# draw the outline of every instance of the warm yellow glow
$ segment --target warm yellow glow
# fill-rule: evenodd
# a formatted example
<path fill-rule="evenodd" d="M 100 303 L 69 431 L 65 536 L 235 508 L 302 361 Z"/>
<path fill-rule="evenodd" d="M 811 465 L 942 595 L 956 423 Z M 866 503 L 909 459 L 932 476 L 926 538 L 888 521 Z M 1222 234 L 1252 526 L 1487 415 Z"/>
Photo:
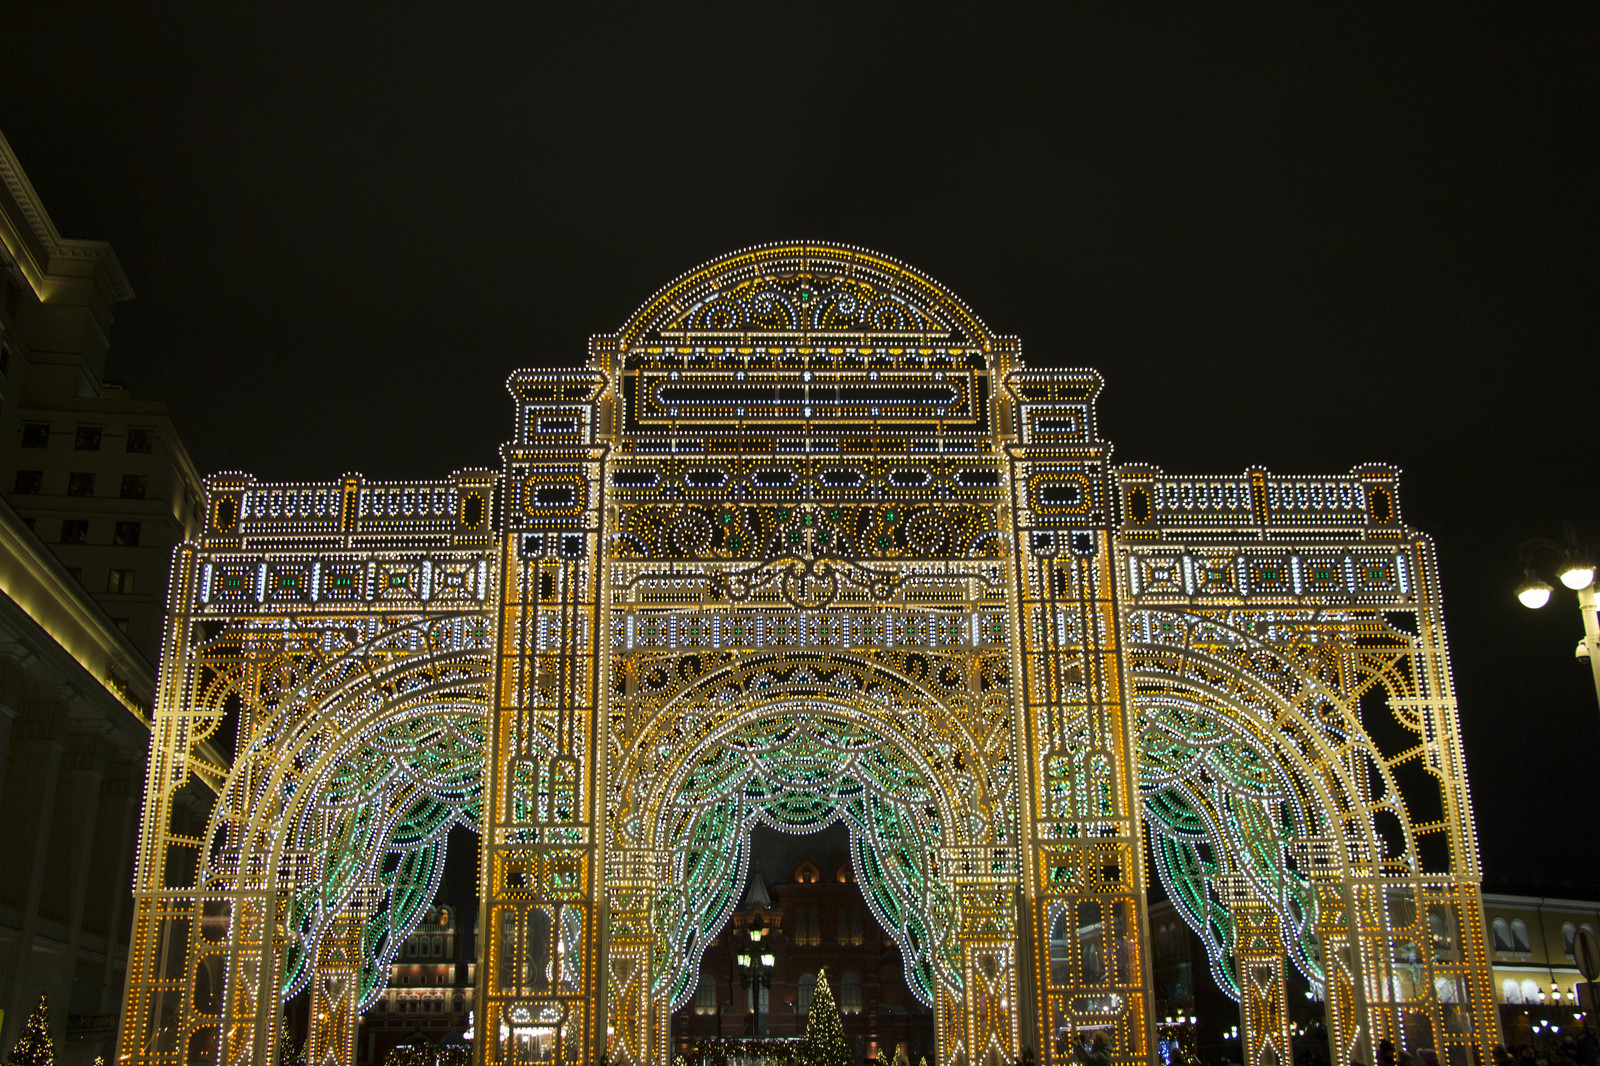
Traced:
<path fill-rule="evenodd" d="M 1552 590 L 1551 586 L 1536 578 L 1527 581 L 1519 587 L 1516 594 L 1519 601 L 1526 607 L 1533 609 L 1541 608 L 1548 603 Z"/>
<path fill-rule="evenodd" d="M 229 1062 L 273 1044 L 275 1014 L 252 990 L 308 982 L 318 1062 L 352 1054 L 359 1005 L 329 993 L 372 948 L 371 922 L 405 922 L 378 882 L 383 853 L 298 812 L 325 809 L 334 778 L 350 811 L 410 802 L 409 785 L 367 756 L 424 712 L 459 732 L 436 734 L 473 769 L 443 782 L 463 812 L 481 796 L 479 1057 L 498 1062 L 535 1036 L 554 1060 L 662 1066 L 672 1061 L 670 1014 L 694 994 L 706 945 L 730 945 L 748 986 L 769 983 L 778 931 L 726 923 L 745 890 L 750 829 L 770 816 L 797 830 L 830 814 L 849 822 L 864 900 L 888 914 L 914 993 L 935 1011 L 938 1061 L 1014 1061 L 1030 1048 L 1042 1066 L 1066 1066 L 1081 1037 L 1104 1036 L 1114 1066 L 1152 1061 L 1146 870 L 1170 883 L 1168 898 L 1216 901 L 1178 916 L 1192 927 L 1234 931 L 1206 943 L 1217 974 L 1235 974 L 1243 1015 L 1230 1034 L 1244 1062 L 1292 1059 L 1286 977 L 1330 950 L 1371 959 L 1430 938 L 1435 918 L 1459 933 L 1458 951 L 1422 954 L 1403 1009 L 1425 1016 L 1446 1060 L 1483 1058 L 1498 1035 L 1433 547 L 1399 522 L 1398 471 L 1372 464 L 1343 475 L 1178 477 L 1144 465 L 1114 468 L 1094 427 L 1095 371 L 1020 369 L 1015 340 L 995 336 L 932 282 L 854 249 L 771 246 L 722 261 L 663 290 L 623 332 L 597 338 L 589 370 L 517 372 L 508 384 L 520 411 L 503 470 L 466 471 L 437 482 L 263 484 L 242 474 L 210 479 L 205 539 L 182 550 L 157 716 L 149 794 L 168 797 L 199 764 L 196 742 L 239 705 L 240 762 L 204 834 L 151 805 L 144 828 L 129 983 L 123 1049 L 152 1066 L 171 944 L 188 947 L 187 988 L 215 953 L 193 916 L 213 894 L 230 902 L 223 1019 L 185 1012 L 175 1048 L 215 1031 Z M 1334 968 L 1318 992 L 1339 1066 L 1364 1034 L 1393 1031 L 1390 1007 L 1369 1005 L 1360 973 Z M 1450 776 L 1414 785 L 1454 795 L 1434 870 L 1412 851 L 1413 787 L 1389 771 L 1417 751 Z M 215 866 L 189 892 L 171 891 L 198 858 Z M 798 933 L 819 947 L 814 914 Z M 1466 990 L 1446 1006 L 1434 990 Z"/>
<path fill-rule="evenodd" d="M 1568 566 L 1558 576 L 1563 585 L 1575 591 L 1589 587 L 1594 582 L 1595 574 L 1595 566 L 1585 563 L 1579 563 Z"/>

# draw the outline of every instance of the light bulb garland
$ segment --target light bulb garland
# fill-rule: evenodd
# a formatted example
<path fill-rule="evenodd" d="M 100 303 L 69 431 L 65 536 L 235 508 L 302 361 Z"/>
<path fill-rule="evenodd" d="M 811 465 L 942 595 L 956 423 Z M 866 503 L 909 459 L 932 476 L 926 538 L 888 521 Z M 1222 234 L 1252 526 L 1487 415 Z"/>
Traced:
<path fill-rule="evenodd" d="M 867 906 L 899 945 L 908 986 L 937 1016 L 940 1061 L 1070 1061 L 1061 1033 L 1101 1033 L 1116 1064 L 1155 1056 L 1152 993 L 1143 983 L 1145 850 L 1183 918 L 1204 940 L 1215 979 L 1242 1004 L 1242 1051 L 1291 1058 L 1283 971 L 1297 968 L 1323 1000 L 1343 1066 L 1359 1032 L 1376 1038 L 1423 1014 L 1447 1054 L 1485 1054 L 1495 1035 L 1473 831 L 1431 543 L 1402 522 L 1396 470 L 1371 464 L 1342 475 L 1177 477 L 1143 465 L 1114 466 L 1096 425 L 1097 371 L 1024 368 L 1017 339 L 994 334 L 949 290 L 895 260 L 849 245 L 771 244 L 738 252 L 674 280 L 615 333 L 592 338 L 588 369 L 519 371 L 508 379 L 516 420 L 500 466 L 429 481 L 264 482 L 234 471 L 207 479 L 206 535 L 177 556 L 136 887 L 138 903 L 120 1062 L 165 1063 L 156 1047 L 212 1047 L 224 1062 L 261 1059 L 280 1023 L 256 991 L 311 992 L 313 1052 L 347 1062 L 356 1019 L 436 892 L 451 828 L 481 833 L 477 1040 L 489 1060 L 516 1055 L 643 1066 L 669 1061 L 667 1012 L 692 994 L 703 954 L 739 903 L 755 824 L 800 834 L 843 821 Z M 206 821 L 173 797 L 198 772 L 225 783 Z M 232 736 L 231 765 L 214 766 L 208 744 Z"/>

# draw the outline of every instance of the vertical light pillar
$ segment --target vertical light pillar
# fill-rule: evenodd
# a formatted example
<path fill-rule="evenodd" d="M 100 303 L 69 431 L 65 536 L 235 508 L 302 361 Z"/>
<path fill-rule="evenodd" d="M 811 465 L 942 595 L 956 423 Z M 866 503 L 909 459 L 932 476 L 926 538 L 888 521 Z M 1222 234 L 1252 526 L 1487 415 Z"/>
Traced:
<path fill-rule="evenodd" d="M 604 909 L 601 904 L 606 779 L 601 679 L 605 655 L 600 523 L 606 446 L 596 439 L 596 407 L 606 380 L 599 373 L 524 373 L 514 376 L 508 385 L 518 406 L 518 437 L 504 449 L 506 464 L 496 501 L 501 515 L 496 699 L 491 714 L 480 872 L 480 898 L 486 949 L 478 983 L 476 1056 L 485 1064 L 537 1059 L 575 1066 L 600 1059 L 605 1049 Z"/>
<path fill-rule="evenodd" d="M 1285 949 L 1276 914 L 1268 907 L 1253 899 L 1235 899 L 1229 912 L 1235 926 L 1235 957 L 1241 996 L 1241 1042 L 1244 1066 L 1278 1066 L 1293 1062 L 1285 977 Z"/>
<path fill-rule="evenodd" d="M 1135 725 L 1124 681 L 1115 558 L 1111 538 L 1112 489 L 1106 467 L 1110 448 L 1094 432 L 1093 403 L 1102 381 L 1090 370 L 1038 375 L 1019 371 L 1006 377 L 1020 442 L 1008 446 L 1014 544 L 1010 605 L 1022 851 L 1020 876 L 1030 928 L 1020 941 L 1031 946 L 1030 983 L 1036 1005 L 1019 1040 L 1041 1064 L 1072 1063 L 1080 1032 L 1103 1037 L 1113 1064 L 1148 1063 L 1154 1039 L 1145 896 L 1142 815 L 1136 791 Z M 1034 442 L 1039 426 L 1050 426 L 1052 444 Z"/>
<path fill-rule="evenodd" d="M 337 917 L 319 942 L 311 984 L 309 1032 L 306 1053 L 309 1066 L 354 1066 L 360 989 L 361 942 L 364 929 L 364 917 L 350 912 Z"/>

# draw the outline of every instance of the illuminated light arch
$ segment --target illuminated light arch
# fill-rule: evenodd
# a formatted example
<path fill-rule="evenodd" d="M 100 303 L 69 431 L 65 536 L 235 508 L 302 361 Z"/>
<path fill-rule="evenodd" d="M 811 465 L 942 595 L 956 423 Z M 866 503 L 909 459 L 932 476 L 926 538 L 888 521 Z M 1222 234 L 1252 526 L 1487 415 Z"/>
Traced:
<path fill-rule="evenodd" d="M 588 368 L 518 371 L 507 380 L 515 421 L 498 470 L 468 469 L 433 481 L 268 483 L 231 471 L 207 479 L 204 535 L 176 559 L 139 850 L 121 1061 L 158 1066 L 267 1061 L 277 1047 L 278 999 L 301 986 L 322 998 L 311 1047 L 320 1066 L 350 1062 L 356 1011 L 429 890 L 448 825 L 478 823 L 481 842 L 476 1044 L 484 1061 L 667 1066 L 669 1024 L 696 949 L 721 918 L 752 818 L 800 828 L 843 817 L 869 896 L 889 927 L 930 929 L 912 984 L 934 1001 L 943 1064 L 1001 1066 L 1031 1050 L 1041 1066 L 1071 1063 L 1076 1036 L 1103 1034 L 1116 1066 L 1149 1062 L 1156 1032 L 1145 899 L 1146 847 L 1241 1007 L 1242 1052 L 1251 1066 L 1290 1058 L 1284 959 L 1324 986 L 1334 1062 L 1370 1061 L 1376 1039 L 1431 1042 L 1445 1059 L 1485 1055 L 1499 1034 L 1483 933 L 1477 855 L 1431 544 L 1402 521 L 1397 470 L 1372 464 L 1331 476 L 1170 476 L 1153 466 L 1115 465 L 1096 424 L 1097 371 L 1024 367 L 1018 339 L 994 333 L 948 288 L 887 256 L 848 246 L 791 241 L 742 250 L 687 273 L 647 300 L 618 331 L 591 338 Z M 195 778 L 223 783 L 210 824 L 188 804 Z M 822 750 L 853 768 L 830 776 L 815 769 Z M 851 788 L 865 777 L 883 828 Z M 917 843 L 884 861 L 890 831 Z M 208 754 L 236 734 L 231 768 Z"/>
<path fill-rule="evenodd" d="M 617 659 L 614 664 L 625 699 L 618 710 L 637 726 L 625 745 L 612 751 L 609 844 L 614 853 L 654 855 L 664 879 L 639 910 L 647 925 L 612 932 L 650 976 L 648 987 L 619 980 L 616 1041 L 623 1053 L 644 1054 L 667 1033 L 632 1029 L 630 998 L 648 994 L 675 1006 L 691 994 L 701 951 L 723 925 L 744 888 L 750 830 L 759 822 L 790 832 L 810 832 L 839 820 L 848 825 L 858 877 L 870 909 L 902 945 L 908 985 L 919 999 L 946 1006 L 941 1019 L 950 1047 L 968 1043 L 948 1005 L 965 1000 L 965 944 L 987 922 L 986 940 L 1016 919 L 991 903 L 967 921 L 959 890 L 940 873 L 984 855 L 987 869 L 1016 851 L 1017 801 L 1009 741 L 1011 704 L 1003 653 L 928 647 L 851 651 L 837 647 L 802 647 L 708 656 L 709 649 Z"/>
<path fill-rule="evenodd" d="M 933 954 L 936 942 L 951 952 L 960 918 L 946 891 L 935 905 L 939 848 L 1015 848 L 1015 793 L 993 795 L 994 786 L 1007 786 L 1007 757 L 996 760 L 964 722 L 903 673 L 859 656 L 814 654 L 755 656 L 710 674 L 661 708 L 622 759 L 612 779 L 622 793 L 613 827 L 615 845 L 679 850 L 673 873 L 683 871 L 683 848 L 727 794 L 738 797 L 732 817 L 715 842 L 725 851 L 718 893 L 678 890 L 675 903 L 698 932 L 696 958 L 744 888 L 748 832 L 757 821 L 788 832 L 811 832 L 842 818 L 847 824 L 868 902 L 882 925 L 913 946 L 905 958 L 912 992 L 932 1006 L 934 980 L 941 979 L 959 994 L 960 967 Z M 919 889 L 908 895 L 887 873 L 890 856 L 872 815 L 882 804 L 894 809 L 891 817 L 908 832 Z M 676 748 L 669 771 L 651 774 L 649 752 Z M 689 993 L 687 982 L 670 992 L 675 1005 Z M 636 826 L 628 811 L 656 812 Z M 667 944 L 681 944 L 682 929 L 666 932 Z M 989 698 L 1010 702 L 1002 690 Z"/>
<path fill-rule="evenodd" d="M 342 1047 L 347 1023 L 377 995 L 389 964 L 434 897 L 443 867 L 444 838 L 455 824 L 476 828 L 482 799 L 485 720 L 491 676 L 486 630 L 473 615 L 450 618 L 340 620 L 331 625 L 312 622 L 288 633 L 249 625 L 227 630 L 195 647 L 193 668 L 214 706 L 236 700 L 240 726 L 247 734 L 202 837 L 208 842 L 196 881 L 204 905 L 189 947 L 197 973 L 186 1004 L 191 1042 L 210 1025 L 224 1032 L 226 1019 L 256 1013 L 258 1006 L 310 988 L 314 1005 L 311 1047 Z M 217 974 L 203 961 L 224 943 L 238 964 L 228 969 L 222 998 L 211 995 Z M 264 894 L 274 900 L 271 916 L 255 903 Z M 263 937 L 278 948 L 263 952 Z"/>
<path fill-rule="evenodd" d="M 1269 946 L 1253 953 L 1285 957 L 1337 1011 L 1356 993 L 1352 982 L 1328 975 L 1320 951 L 1321 936 L 1339 922 L 1325 907 L 1345 915 L 1349 908 L 1326 888 L 1390 873 L 1391 882 L 1417 873 L 1404 802 L 1360 722 L 1359 712 L 1344 704 L 1339 678 L 1328 674 L 1329 658 L 1294 655 L 1293 646 L 1305 638 L 1291 620 L 1279 620 L 1277 628 L 1292 644 L 1288 650 L 1259 639 L 1243 627 L 1256 622 L 1175 610 L 1130 612 L 1128 658 L 1135 705 L 1141 710 L 1140 747 L 1141 787 L 1156 868 L 1180 914 L 1206 945 L 1211 971 L 1222 989 L 1238 1001 L 1253 996 L 1234 915 L 1242 894 L 1272 917 L 1254 930 Z M 1398 850 L 1375 830 L 1371 816 L 1379 810 L 1393 811 L 1405 831 Z M 1282 1056 L 1289 1033 L 1262 1034 L 1261 1042 Z M 1342 656 L 1337 633 L 1324 631 L 1336 666 Z M 1391 960 L 1373 957 L 1366 965 L 1384 971 Z M 1408 887 L 1420 894 L 1420 878 Z"/>
<path fill-rule="evenodd" d="M 651 296 L 615 335 L 603 339 L 618 352 L 667 332 L 811 334 L 843 333 L 870 334 L 958 335 L 968 344 L 987 350 L 999 340 L 955 293 L 931 277 L 891 257 L 859 247 L 821 242 L 777 242 L 734 252 L 684 273 Z M 828 311 L 840 314 L 837 301 L 855 296 L 861 300 L 859 311 L 848 307 L 842 314 L 858 316 L 844 325 L 827 319 Z M 770 300 L 771 313 L 785 316 L 779 321 L 762 321 L 761 299 Z M 889 321 L 871 316 L 873 311 L 903 313 L 909 321 Z M 729 321 L 716 321 L 718 310 L 726 311 Z M 828 289 L 832 282 L 844 282 L 842 289 Z"/>

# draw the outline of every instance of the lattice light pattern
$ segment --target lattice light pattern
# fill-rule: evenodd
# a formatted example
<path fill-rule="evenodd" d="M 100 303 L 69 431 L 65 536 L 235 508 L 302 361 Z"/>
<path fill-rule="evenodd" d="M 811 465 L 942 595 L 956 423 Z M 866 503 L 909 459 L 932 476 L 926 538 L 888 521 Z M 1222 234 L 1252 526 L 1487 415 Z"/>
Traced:
<path fill-rule="evenodd" d="M 1172 477 L 1152 467 L 1113 467 L 1095 424 L 1097 372 L 1023 368 L 1016 339 L 993 334 L 952 293 L 894 260 L 846 245 L 796 244 L 749 248 L 676 279 L 616 333 L 593 338 L 587 369 L 514 373 L 515 430 L 498 470 L 466 470 L 442 481 L 267 484 L 234 472 L 209 479 L 207 536 L 179 551 L 137 870 L 137 911 L 121 1047 L 123 1062 L 266 1062 L 284 998 L 309 989 L 316 1064 L 353 1062 L 356 1019 L 437 888 L 448 830 L 469 825 L 481 838 L 476 1053 L 482 1062 L 667 1063 L 671 1018 L 744 890 L 754 825 L 801 833 L 844 822 L 866 903 L 900 944 L 908 987 L 935 1010 L 941 1063 L 1071 1062 L 1079 1033 L 1104 1033 L 1115 1063 L 1149 1062 L 1154 1038 L 1145 899 L 1146 848 L 1169 895 L 1208 947 L 1214 977 L 1241 1004 L 1242 1046 L 1253 1065 L 1291 1058 L 1284 972 L 1297 968 L 1326 999 L 1335 1062 L 1368 1061 L 1377 1038 L 1426 1037 L 1446 1055 L 1483 1053 L 1498 1037 L 1482 933 L 1479 874 L 1430 543 L 1401 522 L 1396 471 L 1378 465 L 1331 477 Z M 192 773 L 225 781 L 210 816 L 196 821 L 174 797 Z M 231 737 L 231 766 L 206 765 L 201 743 Z"/>

